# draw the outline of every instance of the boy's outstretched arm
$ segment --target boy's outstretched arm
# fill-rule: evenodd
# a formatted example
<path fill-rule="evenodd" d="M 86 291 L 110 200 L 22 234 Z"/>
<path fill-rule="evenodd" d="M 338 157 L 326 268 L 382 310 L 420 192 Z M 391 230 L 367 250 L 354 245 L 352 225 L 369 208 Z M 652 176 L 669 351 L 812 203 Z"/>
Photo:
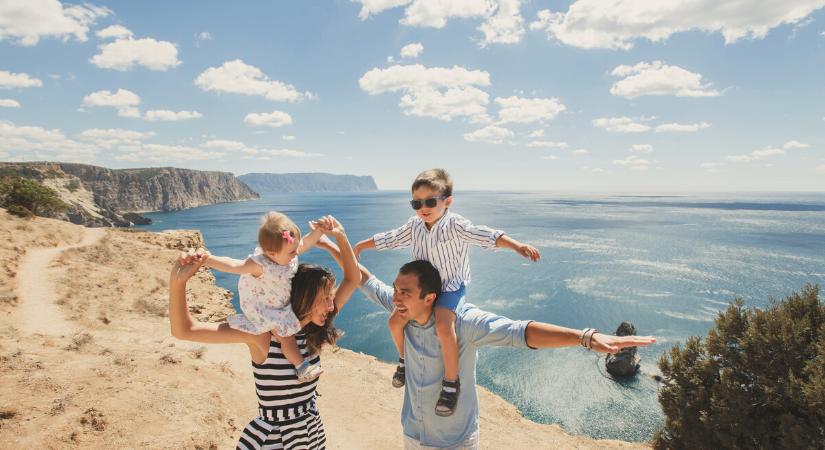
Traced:
<path fill-rule="evenodd" d="M 504 234 L 496 239 L 495 245 L 499 248 L 507 248 L 512 250 L 524 257 L 534 261 L 534 262 L 540 260 L 541 256 L 538 250 L 531 245 L 522 243 Z"/>

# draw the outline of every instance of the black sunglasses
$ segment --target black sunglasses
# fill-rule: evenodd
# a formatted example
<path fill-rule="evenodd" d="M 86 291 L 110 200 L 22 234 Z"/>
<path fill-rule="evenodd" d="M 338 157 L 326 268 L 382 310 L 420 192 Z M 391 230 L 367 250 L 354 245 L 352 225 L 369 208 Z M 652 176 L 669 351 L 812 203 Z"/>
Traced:
<path fill-rule="evenodd" d="M 425 206 L 429 208 L 433 208 L 437 206 L 438 200 L 442 200 L 446 198 L 446 196 L 442 195 L 441 196 L 433 197 L 421 200 L 411 200 L 410 203 L 411 207 L 415 210 L 418 210 Z"/>

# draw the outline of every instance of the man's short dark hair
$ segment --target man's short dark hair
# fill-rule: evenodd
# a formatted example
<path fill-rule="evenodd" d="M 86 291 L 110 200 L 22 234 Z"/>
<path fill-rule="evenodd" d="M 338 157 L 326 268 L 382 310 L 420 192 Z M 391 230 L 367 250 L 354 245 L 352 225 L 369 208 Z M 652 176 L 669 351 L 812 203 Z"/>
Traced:
<path fill-rule="evenodd" d="M 427 294 L 434 293 L 437 297 L 441 291 L 441 278 L 438 271 L 430 262 L 422 260 L 416 260 L 405 264 L 399 269 L 399 274 L 404 275 L 413 274 L 418 277 L 418 286 L 421 291 L 420 298 L 424 298 Z"/>

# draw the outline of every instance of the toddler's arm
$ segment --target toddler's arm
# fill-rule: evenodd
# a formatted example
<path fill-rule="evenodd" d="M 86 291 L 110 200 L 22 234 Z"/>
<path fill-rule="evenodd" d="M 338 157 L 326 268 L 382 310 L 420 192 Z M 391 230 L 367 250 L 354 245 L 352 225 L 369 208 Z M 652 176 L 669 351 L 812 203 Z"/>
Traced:
<path fill-rule="evenodd" d="M 304 237 L 301 244 L 298 249 L 298 254 L 303 254 L 314 246 L 324 234 L 325 229 L 329 228 L 328 222 L 326 217 L 309 223 L 311 232 Z"/>
<path fill-rule="evenodd" d="M 226 257 L 210 255 L 207 252 L 205 265 L 210 268 L 229 273 L 239 274 L 249 274 L 259 278 L 263 273 L 263 268 L 257 263 L 250 258 L 242 260 Z"/>

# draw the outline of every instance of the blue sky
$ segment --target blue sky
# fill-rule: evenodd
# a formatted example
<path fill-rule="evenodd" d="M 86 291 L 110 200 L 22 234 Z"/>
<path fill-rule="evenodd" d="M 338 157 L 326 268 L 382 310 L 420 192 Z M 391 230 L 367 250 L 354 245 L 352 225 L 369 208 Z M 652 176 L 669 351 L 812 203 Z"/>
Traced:
<path fill-rule="evenodd" d="M 574 1 L 466 0 L 386 0 L 287 2 L 95 2 L 72 4 L 52 0 L 0 1 L 0 161 L 51 160 L 84 162 L 112 168 L 170 166 L 241 173 L 313 171 L 373 175 L 381 189 L 406 189 L 417 172 L 438 165 L 452 172 L 458 189 L 523 190 L 657 193 L 703 191 L 823 191 L 825 181 L 825 0 L 737 1 L 578 0 Z"/>

